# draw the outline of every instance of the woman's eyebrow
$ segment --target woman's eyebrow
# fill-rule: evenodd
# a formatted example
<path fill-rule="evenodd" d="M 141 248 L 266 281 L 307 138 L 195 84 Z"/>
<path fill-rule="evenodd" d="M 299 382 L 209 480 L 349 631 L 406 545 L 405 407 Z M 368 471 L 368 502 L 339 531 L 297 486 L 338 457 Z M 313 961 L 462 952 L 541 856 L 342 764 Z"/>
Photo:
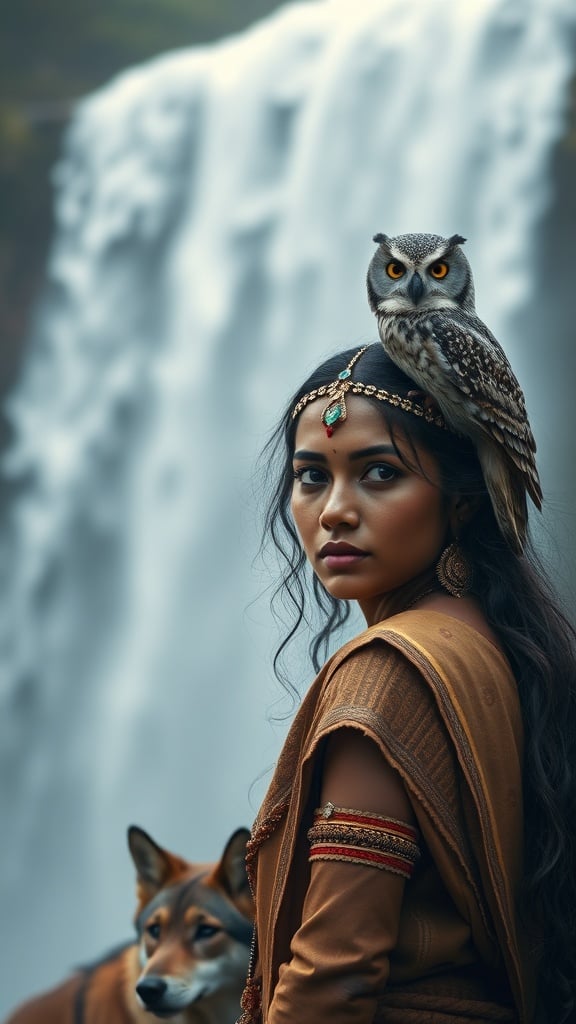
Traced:
<path fill-rule="evenodd" d="M 375 455 L 388 455 L 397 456 L 397 452 L 393 445 L 389 444 L 385 444 L 381 445 L 376 445 L 365 448 L 352 453 L 348 456 L 352 460 L 368 457 Z"/>
<path fill-rule="evenodd" d="M 325 455 L 317 452 L 305 450 L 299 450 L 294 452 L 293 459 L 297 460 L 316 461 L 325 463 L 327 460 Z"/>
<path fill-rule="evenodd" d="M 393 445 L 388 444 L 370 446 L 356 451 L 349 454 L 349 460 L 354 460 L 377 455 L 397 456 L 397 452 Z M 325 455 L 321 453 L 308 450 L 298 450 L 294 452 L 293 459 L 297 460 L 314 461 L 322 463 L 326 463 L 327 459 Z"/>

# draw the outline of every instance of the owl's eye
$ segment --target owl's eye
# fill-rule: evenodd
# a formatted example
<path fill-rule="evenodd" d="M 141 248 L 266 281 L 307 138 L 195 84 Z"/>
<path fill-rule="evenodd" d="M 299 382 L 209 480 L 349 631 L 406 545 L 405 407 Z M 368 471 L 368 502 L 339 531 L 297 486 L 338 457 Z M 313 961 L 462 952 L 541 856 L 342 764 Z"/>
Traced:
<path fill-rule="evenodd" d="M 447 276 L 449 270 L 449 266 L 446 262 L 442 261 L 438 261 L 430 267 L 430 272 L 432 276 L 436 279 L 440 280 Z"/>
<path fill-rule="evenodd" d="M 390 261 L 386 267 L 386 271 L 389 277 L 395 280 L 400 279 L 405 273 L 405 269 L 403 265 L 399 262 L 395 261 Z"/>

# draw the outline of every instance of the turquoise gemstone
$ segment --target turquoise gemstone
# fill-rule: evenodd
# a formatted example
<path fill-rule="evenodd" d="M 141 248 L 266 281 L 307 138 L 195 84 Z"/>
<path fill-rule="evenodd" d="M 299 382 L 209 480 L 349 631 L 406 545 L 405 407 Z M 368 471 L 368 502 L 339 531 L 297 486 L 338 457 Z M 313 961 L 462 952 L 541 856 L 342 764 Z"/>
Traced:
<path fill-rule="evenodd" d="M 351 372 L 350 369 L 346 368 L 338 374 L 338 379 L 342 380 L 346 379 L 351 376 Z"/>
<path fill-rule="evenodd" d="M 335 423 L 342 415 L 342 408 L 339 403 L 329 407 L 324 414 L 323 418 L 325 425 L 329 426 Z"/>

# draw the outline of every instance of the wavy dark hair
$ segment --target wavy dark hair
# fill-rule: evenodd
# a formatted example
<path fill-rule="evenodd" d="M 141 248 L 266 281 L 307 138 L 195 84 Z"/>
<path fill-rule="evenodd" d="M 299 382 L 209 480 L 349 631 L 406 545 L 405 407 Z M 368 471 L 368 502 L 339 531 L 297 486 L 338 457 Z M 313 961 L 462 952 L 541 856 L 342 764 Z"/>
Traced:
<path fill-rule="evenodd" d="M 417 446 L 434 455 L 439 468 L 441 489 L 447 497 L 458 494 L 474 498 L 475 515 L 459 538 L 474 569 L 473 589 L 486 618 L 504 648 L 517 681 L 525 732 L 525 751 L 523 777 L 525 823 L 525 905 L 529 907 L 540 958 L 538 1021 L 555 1024 L 576 1020 L 576 636 L 529 538 L 523 555 L 516 555 L 506 543 L 496 522 L 475 449 L 470 441 L 375 399 L 369 398 L 386 422 L 393 442 L 399 431 L 418 462 Z M 350 349 L 331 357 L 320 365 L 295 393 L 263 453 L 269 472 L 276 471 L 265 521 L 264 542 L 270 538 L 282 561 L 281 579 L 273 596 L 273 607 L 278 613 L 278 600 L 292 612 L 292 623 L 276 653 L 273 666 L 280 681 L 286 681 L 280 667 L 287 644 L 295 637 L 301 625 L 310 623 L 308 604 L 311 598 L 322 618 L 309 647 L 316 671 L 327 654 L 330 640 L 350 615 L 349 603 L 333 598 L 316 578 L 306 581 L 306 558 L 289 511 L 293 481 L 292 460 L 297 422 L 292 419 L 292 410 L 300 398 L 312 390 L 333 381 L 358 350 Z M 354 378 L 404 396 L 417 386 L 387 357 L 380 343 L 370 345 L 352 370 Z"/>

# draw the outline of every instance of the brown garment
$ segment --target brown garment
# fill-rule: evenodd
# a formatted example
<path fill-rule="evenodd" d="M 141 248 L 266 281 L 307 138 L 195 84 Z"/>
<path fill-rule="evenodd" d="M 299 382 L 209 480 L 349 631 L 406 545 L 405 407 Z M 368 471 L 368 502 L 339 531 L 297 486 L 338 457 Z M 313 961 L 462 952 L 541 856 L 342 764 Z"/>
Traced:
<path fill-rule="evenodd" d="M 465 623 L 442 613 L 412 610 L 377 624 L 344 646 L 324 667 L 308 692 L 293 723 L 253 831 L 249 857 L 254 861 L 258 951 L 255 977 L 262 980 L 262 1019 L 270 1022 L 371 1021 L 439 1024 L 491 1020 L 528 1022 L 532 1020 L 534 967 L 525 951 L 516 906 L 522 870 L 522 725 L 515 682 L 505 657 L 491 642 Z M 335 863 L 309 864 L 306 834 L 318 801 L 324 740 L 334 729 L 355 726 L 371 737 L 405 783 L 423 839 L 424 858 L 402 893 L 397 876 L 368 867 Z"/>

